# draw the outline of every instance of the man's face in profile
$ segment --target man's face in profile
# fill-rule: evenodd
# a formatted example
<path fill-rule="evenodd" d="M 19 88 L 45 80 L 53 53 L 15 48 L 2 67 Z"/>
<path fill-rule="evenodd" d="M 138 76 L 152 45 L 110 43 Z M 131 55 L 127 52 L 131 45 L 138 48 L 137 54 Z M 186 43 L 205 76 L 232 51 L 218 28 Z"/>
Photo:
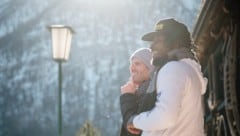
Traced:
<path fill-rule="evenodd" d="M 135 57 L 135 58 L 132 59 L 130 63 L 131 63 L 129 68 L 131 76 L 132 79 L 134 83 L 140 84 L 146 80 L 148 80 L 150 77 L 150 73 L 148 67 L 142 62 L 143 61 L 139 59 Z"/>
<path fill-rule="evenodd" d="M 153 59 L 159 58 L 166 55 L 167 54 L 169 50 L 168 46 L 165 41 L 165 37 L 161 35 L 159 36 L 158 36 L 155 38 L 154 39 L 151 45 L 150 46 L 151 52 L 152 50 Z"/>

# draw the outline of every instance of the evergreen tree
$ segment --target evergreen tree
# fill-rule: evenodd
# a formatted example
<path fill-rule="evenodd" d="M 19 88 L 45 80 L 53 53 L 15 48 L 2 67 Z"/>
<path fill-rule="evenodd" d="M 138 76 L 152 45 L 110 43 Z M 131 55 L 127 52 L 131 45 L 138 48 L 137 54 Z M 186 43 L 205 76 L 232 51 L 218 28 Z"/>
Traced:
<path fill-rule="evenodd" d="M 83 126 L 78 132 L 76 136 L 100 136 L 100 131 L 96 128 L 94 127 L 90 121 L 87 121 Z"/>

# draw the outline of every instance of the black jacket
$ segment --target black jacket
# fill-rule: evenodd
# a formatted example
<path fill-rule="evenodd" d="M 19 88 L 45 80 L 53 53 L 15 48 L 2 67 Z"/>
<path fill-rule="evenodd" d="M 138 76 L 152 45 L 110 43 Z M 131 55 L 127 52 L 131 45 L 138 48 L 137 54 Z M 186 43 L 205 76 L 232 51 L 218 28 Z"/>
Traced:
<path fill-rule="evenodd" d="M 120 96 L 120 105 L 122 116 L 123 122 L 121 130 L 120 136 L 141 136 L 139 135 L 135 135 L 128 132 L 126 128 L 127 124 L 128 121 L 131 116 L 135 115 L 144 111 L 147 111 L 153 108 L 156 100 L 156 91 L 155 91 L 151 93 L 146 93 L 149 83 L 149 81 L 146 81 L 140 86 L 136 93 L 137 94 L 133 94 L 127 93 Z"/>

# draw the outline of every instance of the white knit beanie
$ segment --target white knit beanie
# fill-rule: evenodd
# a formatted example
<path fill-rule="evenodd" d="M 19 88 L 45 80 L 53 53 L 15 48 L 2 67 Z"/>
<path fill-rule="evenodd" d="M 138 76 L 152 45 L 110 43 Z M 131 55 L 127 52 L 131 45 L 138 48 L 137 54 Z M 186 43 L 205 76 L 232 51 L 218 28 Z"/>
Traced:
<path fill-rule="evenodd" d="M 142 60 L 143 63 L 149 68 L 150 72 L 153 70 L 153 65 L 151 64 L 152 56 L 151 50 L 148 48 L 141 48 L 137 50 L 131 55 L 130 60 L 131 62 L 133 58 L 137 58 L 141 60 Z"/>

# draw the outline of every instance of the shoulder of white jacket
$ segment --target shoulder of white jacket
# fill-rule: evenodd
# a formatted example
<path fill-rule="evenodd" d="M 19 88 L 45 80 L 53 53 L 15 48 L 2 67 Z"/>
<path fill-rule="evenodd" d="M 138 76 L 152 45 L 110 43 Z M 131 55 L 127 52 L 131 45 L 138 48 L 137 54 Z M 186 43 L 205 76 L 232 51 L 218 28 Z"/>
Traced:
<path fill-rule="evenodd" d="M 181 61 L 170 61 L 164 65 L 163 68 L 167 69 L 171 68 L 169 69 L 181 69 L 181 68 L 185 69 L 187 65 L 187 64 Z"/>

